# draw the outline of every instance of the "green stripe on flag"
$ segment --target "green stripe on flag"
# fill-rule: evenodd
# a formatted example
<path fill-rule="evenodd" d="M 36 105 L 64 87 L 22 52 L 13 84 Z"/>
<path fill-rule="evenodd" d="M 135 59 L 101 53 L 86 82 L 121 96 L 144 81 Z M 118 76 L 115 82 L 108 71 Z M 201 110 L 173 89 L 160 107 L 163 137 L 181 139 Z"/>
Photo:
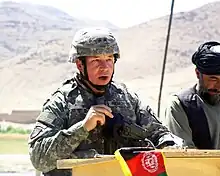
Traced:
<path fill-rule="evenodd" d="M 162 172 L 164 173 L 161 173 L 157 176 L 168 176 L 166 172 Z"/>

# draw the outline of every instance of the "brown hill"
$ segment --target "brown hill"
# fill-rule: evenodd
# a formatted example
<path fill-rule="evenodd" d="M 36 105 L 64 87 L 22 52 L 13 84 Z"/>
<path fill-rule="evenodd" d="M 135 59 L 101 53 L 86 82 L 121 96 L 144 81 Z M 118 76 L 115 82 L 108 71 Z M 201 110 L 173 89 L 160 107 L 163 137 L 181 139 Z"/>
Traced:
<path fill-rule="evenodd" d="M 9 109 L 40 109 L 42 104 L 49 95 L 53 91 L 60 85 L 63 80 L 71 76 L 75 70 L 74 66 L 66 62 L 70 44 L 74 33 L 76 29 L 86 26 L 96 25 L 95 22 L 82 22 L 72 18 L 65 13 L 46 7 L 32 5 L 32 10 L 26 11 L 28 9 L 18 3 L 5 3 L 0 7 L 1 23 L 0 54 L 0 95 L 1 99 L 0 106 L 0 112 Z M 116 79 L 126 81 L 131 87 L 140 92 L 144 101 L 149 101 L 156 109 L 159 83 L 159 75 L 161 71 L 165 42 L 168 20 L 168 15 L 142 24 L 125 29 L 117 29 L 113 26 L 109 26 L 114 30 L 120 44 L 122 57 L 117 64 L 116 69 Z M 191 69 L 187 67 L 191 64 L 191 55 L 201 42 L 209 40 L 220 40 L 220 25 L 219 21 L 220 11 L 220 2 L 208 4 L 202 7 L 189 12 L 179 13 L 175 14 L 174 16 L 166 69 L 170 74 L 164 85 L 164 100 L 172 92 L 185 86 L 192 83 L 195 79 Z M 104 24 L 109 27 L 108 22 Z M 178 75 L 178 80 L 174 78 Z"/>

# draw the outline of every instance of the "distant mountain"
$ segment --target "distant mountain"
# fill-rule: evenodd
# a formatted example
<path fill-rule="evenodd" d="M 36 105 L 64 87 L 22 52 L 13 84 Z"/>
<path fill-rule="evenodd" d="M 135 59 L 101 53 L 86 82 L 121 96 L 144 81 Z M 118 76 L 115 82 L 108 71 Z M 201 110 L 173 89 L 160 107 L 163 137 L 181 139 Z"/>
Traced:
<path fill-rule="evenodd" d="M 214 2 L 216 3 L 211 3 L 191 11 L 174 14 L 172 24 L 170 40 L 166 68 L 166 72 L 174 72 L 181 68 L 184 68 L 191 65 L 191 56 L 202 42 L 210 40 L 220 40 L 220 2 Z M 134 78 L 136 76 L 143 76 L 150 74 L 156 75 L 155 74 L 161 73 L 162 65 L 164 54 L 167 31 L 169 16 L 165 16 L 127 29 L 120 30 L 118 35 L 121 46 L 122 54 L 125 61 L 122 63 L 128 66 Z M 125 77 L 127 73 L 122 73 L 121 77 Z"/>
<path fill-rule="evenodd" d="M 55 8 L 46 6 L 29 4 L 27 3 L 17 3 L 9 1 L 0 3 L 0 61 L 10 58 L 33 54 L 33 49 L 35 53 L 36 49 L 38 49 L 56 41 L 57 42 L 65 40 L 65 37 L 72 37 L 75 31 L 80 28 L 90 26 L 104 26 L 114 30 L 118 28 L 107 21 L 81 20 L 72 17 L 66 13 L 59 10 Z"/>
<path fill-rule="evenodd" d="M 0 104 L 0 108 L 11 109 L 19 108 L 26 109 L 40 108 L 45 99 L 59 86 L 64 79 L 71 77 L 76 68 L 71 64 L 67 63 L 68 54 L 71 41 L 76 29 L 87 26 L 106 26 L 114 30 L 120 45 L 121 51 L 121 59 L 116 63 L 115 79 L 123 80 L 130 84 L 135 88 L 143 91 L 146 99 L 149 95 L 152 100 L 156 100 L 158 92 L 159 82 L 158 76 L 161 72 L 169 16 L 162 17 L 139 25 L 124 29 L 120 29 L 112 25 L 108 22 L 102 21 L 82 20 L 74 18 L 63 12 L 54 8 L 43 6 L 20 3 L 6 2 L 0 4 L 0 95 L 1 99 Z M 178 77 L 178 79 L 169 79 L 166 85 L 178 85 L 178 89 L 184 86 L 186 81 L 192 81 L 194 78 L 194 74 L 187 71 L 182 74 L 177 74 L 180 70 L 188 68 L 191 64 L 191 55 L 202 42 L 209 40 L 220 40 L 220 2 L 208 4 L 194 10 L 175 14 L 172 25 L 167 62 L 166 71 L 182 77 Z M 167 90 L 166 95 L 173 91 Z M 154 85 L 150 91 L 148 87 Z M 154 83 L 156 79 L 158 84 Z M 157 79 L 153 77 L 156 75 Z"/>

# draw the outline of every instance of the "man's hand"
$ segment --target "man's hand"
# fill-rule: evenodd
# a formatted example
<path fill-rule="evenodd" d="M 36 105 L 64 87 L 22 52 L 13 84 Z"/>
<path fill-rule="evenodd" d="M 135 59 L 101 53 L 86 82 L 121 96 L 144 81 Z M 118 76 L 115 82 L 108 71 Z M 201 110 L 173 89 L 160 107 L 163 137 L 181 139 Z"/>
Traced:
<path fill-rule="evenodd" d="M 185 146 L 182 146 L 175 145 L 171 146 L 166 146 L 161 149 L 178 149 L 183 150 L 184 149 L 185 150 L 189 147 Z"/>
<path fill-rule="evenodd" d="M 105 123 L 105 117 L 113 118 L 112 112 L 110 108 L 108 106 L 104 105 L 95 105 L 91 107 L 88 112 L 84 120 L 83 119 L 84 128 L 88 131 L 90 131 L 94 129 L 95 127 L 96 129 L 97 124 L 104 125 Z"/>

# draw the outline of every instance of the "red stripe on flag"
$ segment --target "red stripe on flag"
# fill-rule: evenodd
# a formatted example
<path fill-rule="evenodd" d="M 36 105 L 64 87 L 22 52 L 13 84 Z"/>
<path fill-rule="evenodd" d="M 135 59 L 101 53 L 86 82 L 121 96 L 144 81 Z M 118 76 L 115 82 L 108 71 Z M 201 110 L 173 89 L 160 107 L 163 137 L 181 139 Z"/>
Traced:
<path fill-rule="evenodd" d="M 127 164 L 132 174 L 132 176 L 157 176 L 161 175 L 166 176 L 166 171 L 164 163 L 163 155 L 159 152 L 151 151 L 147 151 L 149 152 L 142 152 L 135 156 L 131 159 L 126 161 Z"/>

